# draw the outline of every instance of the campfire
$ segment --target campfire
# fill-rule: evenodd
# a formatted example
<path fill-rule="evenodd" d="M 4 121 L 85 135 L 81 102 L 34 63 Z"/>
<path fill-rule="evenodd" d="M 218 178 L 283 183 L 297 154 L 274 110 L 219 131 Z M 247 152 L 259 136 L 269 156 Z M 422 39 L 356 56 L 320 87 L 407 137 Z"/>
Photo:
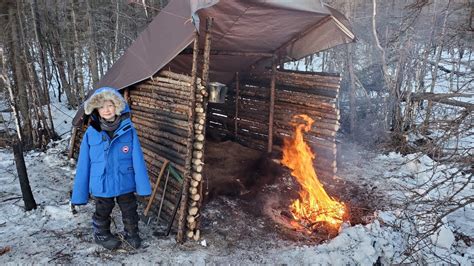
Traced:
<path fill-rule="evenodd" d="M 297 120 L 304 120 L 304 123 L 291 122 L 295 129 L 294 135 L 290 138 L 284 140 L 282 164 L 291 169 L 291 174 L 300 185 L 299 198 L 293 201 L 289 206 L 291 214 L 294 220 L 290 224 L 296 229 L 306 229 L 309 233 L 322 230 L 326 231 L 337 232 L 347 216 L 346 207 L 344 203 L 338 201 L 327 194 L 318 178 L 313 165 L 313 160 L 318 160 L 303 138 L 303 131 L 308 132 L 315 121 L 306 115 L 297 115 L 292 119 Z"/>

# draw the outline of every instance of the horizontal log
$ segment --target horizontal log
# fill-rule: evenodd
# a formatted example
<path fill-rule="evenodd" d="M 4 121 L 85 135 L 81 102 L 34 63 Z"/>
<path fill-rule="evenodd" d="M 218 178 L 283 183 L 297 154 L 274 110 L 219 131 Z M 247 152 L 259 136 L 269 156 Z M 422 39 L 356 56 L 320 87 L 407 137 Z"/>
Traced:
<path fill-rule="evenodd" d="M 184 74 L 180 74 L 166 70 L 162 70 L 157 74 L 160 76 L 162 76 L 174 79 L 179 81 L 183 81 L 188 83 L 191 84 L 192 82 L 192 77 Z"/>
<path fill-rule="evenodd" d="M 323 119 L 325 120 L 319 119 L 315 119 L 311 130 L 320 128 L 321 129 L 325 129 L 333 131 L 338 131 L 340 127 L 340 124 L 338 120 L 329 120 Z M 275 119 L 275 123 L 278 123 L 278 125 L 283 125 L 283 127 L 287 126 L 291 126 L 292 120 L 293 122 L 293 117 L 291 116 L 278 116 L 279 119 Z"/>
<path fill-rule="evenodd" d="M 145 97 L 150 98 L 157 99 L 161 101 L 176 102 L 185 102 L 190 100 L 190 95 L 186 94 L 180 94 L 164 91 L 158 90 L 156 86 L 152 89 L 142 87 L 138 87 L 131 90 L 130 91 L 130 95 L 136 95 Z"/>
<path fill-rule="evenodd" d="M 159 106 L 155 106 L 151 104 L 143 102 L 135 101 L 131 101 L 132 109 L 138 107 L 144 108 L 151 109 L 150 111 L 157 114 L 166 115 L 181 120 L 187 121 L 191 111 L 190 109 L 188 114 L 188 112 L 183 112 L 175 109 L 169 108 L 164 108 Z"/>
<path fill-rule="evenodd" d="M 133 116 L 133 112 L 137 110 L 150 115 L 163 117 L 167 117 L 174 120 L 178 120 L 186 122 L 188 122 L 189 118 L 189 116 L 185 114 L 177 114 L 165 111 L 159 110 L 154 108 L 150 108 L 145 106 L 133 105 L 132 103 L 131 108 L 132 112 L 132 116 Z"/>
<path fill-rule="evenodd" d="M 192 94 L 192 90 L 187 90 L 189 89 L 183 90 L 177 89 L 173 87 L 166 86 L 160 85 L 156 85 L 156 83 L 148 82 L 143 82 L 145 83 L 140 83 L 134 86 L 133 90 L 136 90 L 146 92 L 152 92 L 157 93 L 163 95 L 170 95 L 175 98 L 186 98 L 190 99 Z"/>
<path fill-rule="evenodd" d="M 143 83 L 139 85 L 150 85 L 155 86 L 166 89 L 174 89 L 172 90 L 188 93 L 192 93 L 191 86 L 186 86 L 175 84 L 162 82 L 158 82 L 150 80 L 148 80 Z"/>
<path fill-rule="evenodd" d="M 281 75 L 292 76 L 296 78 L 322 78 L 326 80 L 330 80 L 333 82 L 339 82 L 342 78 L 340 74 L 338 73 L 321 72 L 311 71 L 304 71 L 285 69 L 279 69 L 277 73 L 277 75 Z"/>
<path fill-rule="evenodd" d="M 290 83 L 300 82 L 304 84 L 310 83 L 311 84 L 329 84 L 333 87 L 340 84 L 341 77 L 319 75 L 307 73 L 291 73 L 278 71 L 276 74 L 276 78 L 277 82 L 285 82 Z M 258 77 L 262 79 L 270 80 L 272 74 L 270 71 L 266 71 L 257 75 L 251 75 L 254 79 Z"/>
<path fill-rule="evenodd" d="M 138 119 L 142 119 L 149 122 L 153 124 L 160 124 L 160 125 L 179 129 L 185 131 L 183 132 L 188 132 L 189 130 L 189 122 L 187 121 L 180 120 L 169 117 L 165 117 L 160 115 L 155 115 L 137 110 L 134 110 L 132 116 L 131 115 L 132 118 L 136 117 Z"/>
<path fill-rule="evenodd" d="M 152 151 L 156 153 L 161 154 L 166 158 L 170 158 L 170 160 L 179 164 L 180 165 L 185 165 L 185 155 L 184 153 L 180 153 L 170 148 L 164 146 L 160 144 L 153 142 L 153 140 L 150 140 L 144 137 L 139 135 L 141 138 L 142 146 L 143 146 Z"/>
<path fill-rule="evenodd" d="M 342 78 L 340 74 L 334 73 L 320 72 L 306 71 L 302 71 L 283 69 L 279 69 L 276 73 L 276 77 L 281 78 L 301 80 L 316 81 L 326 82 L 333 83 L 339 83 Z M 241 77 L 246 78 L 263 77 L 270 80 L 272 73 L 269 69 L 263 72 L 260 71 L 256 72 L 245 72 L 241 74 Z"/>
<path fill-rule="evenodd" d="M 168 133 L 175 134 L 182 137 L 190 138 L 191 134 L 190 130 L 185 130 L 185 129 L 164 123 L 156 122 L 152 121 L 148 118 L 143 117 L 137 114 L 132 116 L 132 122 L 135 123 L 142 125 L 140 126 L 145 126 L 151 129 L 156 130 L 163 131 Z"/>
<path fill-rule="evenodd" d="M 162 156 L 153 151 L 148 149 L 148 147 L 142 147 L 142 148 L 144 155 L 148 156 L 150 160 L 150 162 L 154 165 L 159 168 L 161 168 L 165 160 L 165 159 L 171 161 L 172 164 L 180 173 L 182 175 L 186 172 L 185 169 L 184 164 L 180 164 L 176 162 Z"/>
<path fill-rule="evenodd" d="M 151 77 L 149 80 L 155 83 L 167 83 L 181 86 L 186 87 L 190 87 L 192 82 L 183 81 L 181 80 L 177 80 L 172 78 L 166 77 L 156 76 Z"/>
<path fill-rule="evenodd" d="M 311 131 L 304 133 L 306 134 L 310 134 L 316 136 L 325 138 L 329 137 L 331 139 L 336 136 L 336 126 L 332 129 L 327 129 L 319 127 L 313 127 Z M 294 127 L 291 125 L 286 124 L 288 123 L 283 123 L 279 121 L 275 121 L 275 123 L 274 124 L 278 132 L 279 131 L 284 132 L 288 134 L 292 134 L 294 131 Z"/>
<path fill-rule="evenodd" d="M 298 108 L 298 106 L 290 104 L 285 105 L 275 104 L 274 110 L 276 118 L 283 117 L 283 118 L 290 117 L 301 114 L 305 114 L 312 118 L 314 120 L 321 119 L 338 121 L 340 118 L 339 110 L 335 114 L 333 113 L 324 112 L 324 110 L 312 109 L 308 109 Z"/>
<path fill-rule="evenodd" d="M 152 106 L 153 108 L 166 110 L 170 110 L 171 112 L 178 113 L 190 114 L 191 112 L 191 108 L 190 106 L 178 103 L 168 102 L 161 101 L 156 99 L 135 95 L 131 95 L 129 99 L 133 102 L 145 103 Z"/>
<path fill-rule="evenodd" d="M 327 91 L 322 89 L 314 88 L 310 89 L 306 88 L 301 88 L 289 86 L 283 86 L 276 84 L 276 100 L 284 99 L 293 96 L 297 98 L 308 97 L 307 101 L 330 102 L 334 102 L 339 94 L 332 91 Z M 239 91 L 239 98 L 250 98 L 265 101 L 269 101 L 269 87 L 245 87 Z M 235 99 L 235 90 L 229 90 L 227 95 Z"/>
<path fill-rule="evenodd" d="M 153 139 L 161 139 L 172 142 L 185 147 L 190 144 L 191 140 L 191 139 L 174 134 L 171 134 L 166 132 L 153 129 L 146 126 L 141 125 L 139 122 L 134 122 L 138 127 L 137 132 L 139 131 L 144 133 L 147 134 L 146 138 Z"/>
<path fill-rule="evenodd" d="M 304 92 L 305 89 L 309 91 L 306 93 L 317 95 L 329 97 L 334 98 L 338 98 L 339 92 L 339 85 L 321 84 L 322 83 L 310 84 L 306 84 L 302 82 L 288 82 L 284 83 L 280 82 L 276 82 L 276 90 L 284 90 L 299 91 Z M 243 83 L 252 86 L 263 88 L 269 88 L 267 81 L 258 78 L 256 79 L 250 79 L 242 80 Z"/>
<path fill-rule="evenodd" d="M 162 137 L 158 137 L 155 135 L 149 134 L 142 130 L 137 133 L 140 137 L 148 138 L 146 139 L 153 140 L 155 144 L 156 143 L 162 145 L 175 151 L 179 153 L 186 153 L 187 149 L 186 143 L 185 145 L 171 141 Z M 189 139 L 188 143 L 191 143 L 191 140 Z"/>

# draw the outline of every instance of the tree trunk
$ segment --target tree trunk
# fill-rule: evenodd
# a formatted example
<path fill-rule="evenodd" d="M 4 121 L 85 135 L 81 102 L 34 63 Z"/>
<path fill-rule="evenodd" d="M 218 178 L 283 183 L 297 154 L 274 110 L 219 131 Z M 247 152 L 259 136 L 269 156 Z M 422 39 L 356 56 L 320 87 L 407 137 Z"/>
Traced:
<path fill-rule="evenodd" d="M 24 163 L 22 140 L 23 139 L 21 126 L 20 121 L 20 116 L 17 108 L 17 104 L 15 98 L 13 90 L 8 79 L 4 62 L 3 52 L 0 48 L 0 57 L 3 69 L 2 73 L 0 75 L 0 79 L 7 89 L 9 93 L 10 99 L 11 108 L 12 108 L 15 120 L 15 124 L 17 129 L 17 137 L 14 137 L 14 141 L 12 144 L 16 166 L 20 184 L 21 189 L 26 211 L 36 209 L 37 206 L 32 193 L 28 178 L 25 162 Z"/>
<path fill-rule="evenodd" d="M 98 61 L 97 54 L 97 49 L 95 41 L 95 36 L 93 24 L 93 19 L 92 15 L 91 2 L 90 0 L 86 0 L 87 13 L 88 23 L 88 27 L 89 43 L 88 47 L 89 51 L 89 67 L 91 74 L 92 78 L 93 86 L 98 83 L 99 79 Z"/>
<path fill-rule="evenodd" d="M 13 144 L 13 149 L 15 161 L 16 166 L 20 184 L 22 195 L 25 206 L 24 206 L 26 211 L 29 211 L 38 207 L 33 196 L 29 182 L 25 163 L 23 155 L 23 150 L 22 145 L 20 141 L 16 140 Z"/>
<path fill-rule="evenodd" d="M 28 100 L 27 85 L 24 81 L 26 80 L 24 73 L 23 64 L 21 57 L 21 53 L 20 48 L 23 47 L 20 41 L 18 33 L 19 29 L 17 27 L 19 18 L 17 16 L 14 5 L 10 5 L 9 10 L 9 22 L 11 26 L 12 54 L 13 69 L 14 75 L 14 79 L 16 87 L 16 93 L 19 104 L 19 112 L 22 118 L 25 127 L 24 138 L 23 142 L 27 147 L 31 147 L 33 143 L 33 137 L 31 120 L 29 104 Z"/>
<path fill-rule="evenodd" d="M 434 94 L 434 89 L 436 84 L 437 78 L 438 66 L 441 59 L 441 56 L 444 44 L 444 38 L 446 30 L 447 19 L 449 11 L 449 7 L 451 2 L 451 0 L 449 0 L 447 4 L 442 26 L 441 33 L 439 41 L 439 45 L 437 47 L 435 58 L 435 64 L 432 69 L 431 74 L 431 79 L 430 92 Z M 426 110 L 426 115 L 423 124 L 422 129 L 425 133 L 428 129 L 429 123 L 430 117 L 431 119 L 432 108 L 433 102 L 429 99 L 428 102 Z"/>

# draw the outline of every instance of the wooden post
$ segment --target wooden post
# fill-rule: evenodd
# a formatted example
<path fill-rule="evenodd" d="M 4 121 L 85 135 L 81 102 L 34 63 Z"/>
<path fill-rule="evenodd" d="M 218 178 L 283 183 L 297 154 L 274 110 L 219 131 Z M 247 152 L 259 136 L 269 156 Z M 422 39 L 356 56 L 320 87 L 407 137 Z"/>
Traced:
<path fill-rule="evenodd" d="M 0 48 L 0 63 L 3 68 L 0 74 L 0 80 L 2 80 L 9 93 L 11 107 L 14 115 L 16 128 L 17 128 L 17 136 L 13 138 L 12 145 L 17 172 L 23 199 L 25 206 L 24 206 L 26 211 L 29 211 L 38 207 L 33 196 L 29 182 L 26 166 L 24 159 L 23 146 L 23 137 L 20 119 L 20 114 L 17 107 L 16 100 L 14 93 L 9 81 L 4 61 L 3 53 L 3 49 Z"/>
<path fill-rule="evenodd" d="M 235 103 L 235 107 L 234 126 L 234 136 L 237 137 L 238 133 L 238 115 L 239 117 L 238 111 L 239 97 L 240 87 L 240 83 L 239 72 L 236 72 L 236 77 L 235 75 L 236 82 L 236 86 Z"/>
<path fill-rule="evenodd" d="M 73 156 L 74 152 L 75 142 L 77 134 L 77 128 L 75 127 L 73 127 L 72 130 L 69 149 L 68 155 L 68 159 L 71 159 Z"/>
<path fill-rule="evenodd" d="M 129 88 L 126 88 L 124 91 L 124 98 L 128 105 L 129 103 L 130 105 L 130 92 Z"/>
<path fill-rule="evenodd" d="M 206 20 L 206 33 L 205 38 L 203 59 L 202 76 L 202 86 L 204 87 L 204 91 L 202 105 L 203 110 L 202 114 L 204 121 L 206 121 L 207 105 L 207 98 L 208 96 L 207 89 L 209 81 L 209 73 L 211 42 L 212 35 L 211 30 L 212 28 L 213 18 L 209 17 Z M 196 184 L 197 186 L 196 190 L 193 190 L 194 194 L 190 195 L 193 202 L 194 201 L 196 206 L 189 206 L 188 214 L 195 217 L 199 217 L 199 214 L 203 197 L 203 191 L 202 180 Z M 187 237 L 195 240 L 199 240 L 200 236 L 200 232 L 199 228 L 201 219 L 197 219 L 194 223 L 188 223 Z M 195 174 L 200 174 L 202 171 L 202 164 L 204 163 L 205 155 L 205 137 L 206 125 L 205 123 L 202 132 L 202 140 L 199 142 L 203 145 L 202 150 L 203 154 L 199 160 L 199 164 L 195 165 L 193 169 Z M 189 188 L 184 188 L 187 190 Z"/>
<path fill-rule="evenodd" d="M 206 30 L 203 59 L 202 80 L 202 85 L 205 86 L 206 91 L 209 80 L 209 68 L 211 40 L 211 31 L 213 20 L 213 18 L 208 17 L 206 20 Z"/>
<path fill-rule="evenodd" d="M 178 222 L 177 243 L 183 243 L 184 239 L 184 235 L 186 228 L 185 218 L 186 220 L 187 205 L 189 193 L 189 185 L 191 177 L 191 166 L 192 152 L 194 140 L 194 132 L 195 108 L 191 108 L 191 115 L 189 119 L 189 123 L 191 136 L 187 149 L 189 150 L 187 154 L 188 154 L 185 164 L 186 173 L 184 173 L 183 186 L 183 192 L 182 199 L 180 203 Z M 198 44 L 199 36 L 197 32 L 195 34 L 193 49 L 193 55 L 191 77 L 191 102 L 191 106 L 195 106 L 196 98 L 195 94 L 197 90 L 197 59 L 199 51 L 199 42 Z"/>
<path fill-rule="evenodd" d="M 269 112 L 268 137 L 268 141 L 267 152 L 270 153 L 272 152 L 273 140 L 273 129 L 274 113 L 275 95 L 276 77 L 276 73 L 277 59 L 275 54 L 272 59 L 272 69 L 270 89 L 270 101 Z"/>

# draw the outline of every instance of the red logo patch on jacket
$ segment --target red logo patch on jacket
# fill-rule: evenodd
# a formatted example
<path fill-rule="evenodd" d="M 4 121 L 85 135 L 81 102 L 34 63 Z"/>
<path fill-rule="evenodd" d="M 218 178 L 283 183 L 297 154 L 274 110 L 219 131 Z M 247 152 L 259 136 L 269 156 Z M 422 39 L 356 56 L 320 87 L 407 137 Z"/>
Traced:
<path fill-rule="evenodd" d="M 123 146 L 122 149 L 123 154 L 124 153 L 128 153 L 129 151 L 129 147 L 127 146 Z"/>

